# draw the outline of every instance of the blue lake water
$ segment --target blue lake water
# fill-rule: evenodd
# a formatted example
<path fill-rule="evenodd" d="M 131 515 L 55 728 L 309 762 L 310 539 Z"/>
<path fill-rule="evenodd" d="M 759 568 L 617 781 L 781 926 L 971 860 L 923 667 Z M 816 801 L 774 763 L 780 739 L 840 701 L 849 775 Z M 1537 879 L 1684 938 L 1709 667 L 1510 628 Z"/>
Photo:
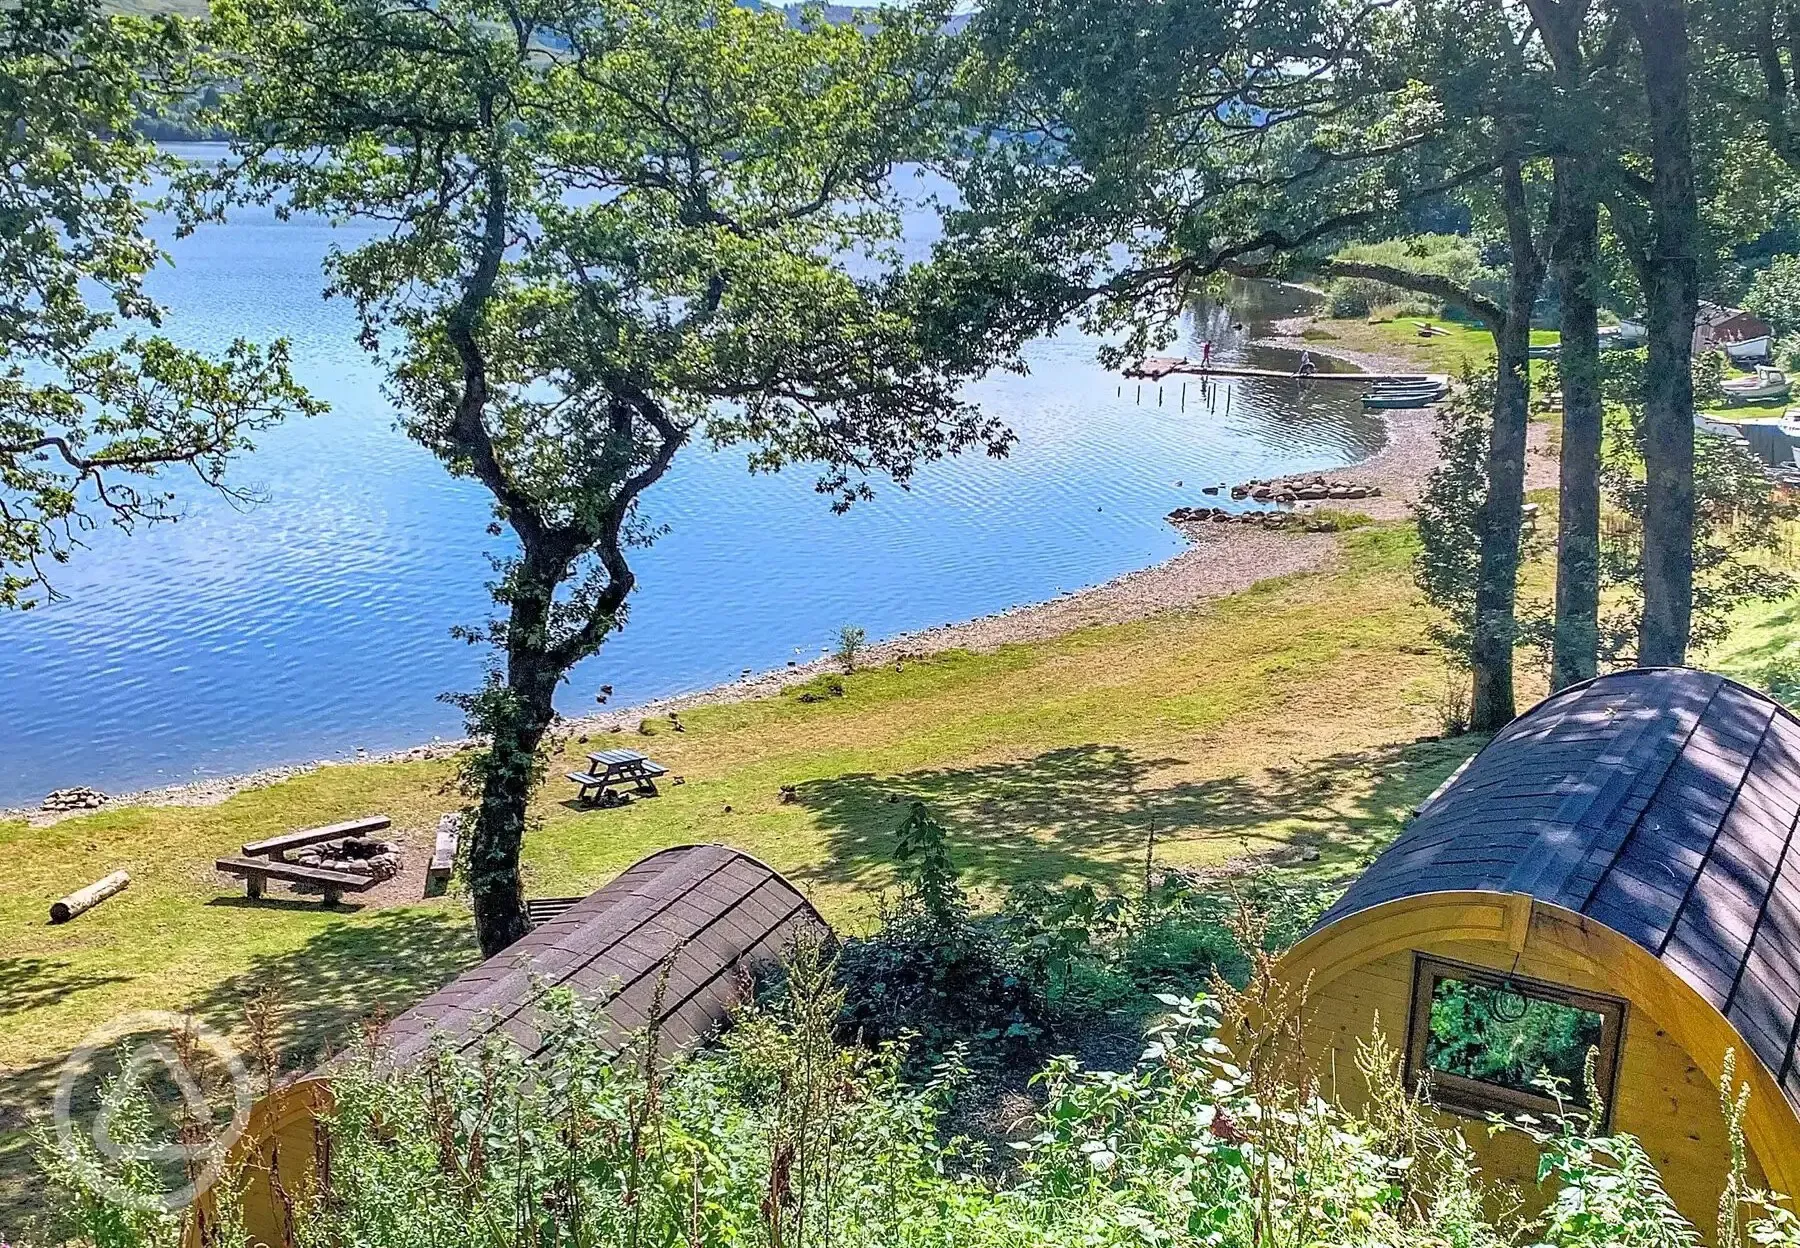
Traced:
<path fill-rule="evenodd" d="M 298 375 L 333 411 L 265 434 L 235 478 L 267 496 L 248 512 L 189 487 L 185 519 L 127 536 L 104 530 L 55 579 L 66 600 L 28 614 L 0 614 L 0 805 L 29 803 L 51 789 L 80 782 L 114 792 L 462 734 L 460 715 L 438 697 L 479 683 L 485 653 L 451 638 L 452 625 L 479 623 L 487 614 L 488 501 L 480 486 L 452 479 L 394 426 L 375 373 L 355 342 L 352 310 L 320 298 L 319 264 L 330 244 L 356 239 L 323 224 L 248 214 L 173 245 L 174 267 L 157 273 L 152 290 L 169 309 L 167 332 L 194 346 L 219 347 L 235 336 L 291 339 Z M 636 558 L 640 582 L 626 629 L 575 673 L 560 702 L 568 715 L 592 710 L 598 685 L 614 685 L 613 706 L 699 687 L 817 653 L 844 623 L 860 624 L 873 638 L 983 614 L 1101 581 L 1172 556 L 1183 543 L 1161 518 L 1174 506 L 1201 502 L 1201 485 L 1354 462 L 1382 444 L 1381 422 L 1362 413 L 1350 389 L 1254 379 L 1202 402 L 1198 385 L 1136 386 L 1097 366 L 1094 341 L 1072 330 L 1030 347 L 1030 375 L 994 377 L 970 393 L 1020 438 L 1009 459 L 964 458 L 929 467 L 907 492 L 879 482 L 876 501 L 833 516 L 806 472 L 749 476 L 742 450 L 694 450 L 644 498 L 645 517 L 668 533 Z M 1215 308 L 1203 327 L 1187 325 L 1185 350 L 1204 332 L 1222 344 L 1218 359 L 1245 357 L 1232 312 Z M 1291 358 L 1248 349 L 1257 361 L 1291 367 Z"/>

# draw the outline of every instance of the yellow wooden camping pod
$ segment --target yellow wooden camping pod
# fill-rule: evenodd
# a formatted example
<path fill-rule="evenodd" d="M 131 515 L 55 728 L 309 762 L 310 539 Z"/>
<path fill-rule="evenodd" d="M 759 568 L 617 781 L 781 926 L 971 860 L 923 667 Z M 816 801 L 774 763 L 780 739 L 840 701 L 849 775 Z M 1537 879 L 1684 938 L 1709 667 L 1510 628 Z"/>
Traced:
<path fill-rule="evenodd" d="M 1357 1045 L 1378 1028 L 1403 1056 L 1409 1086 L 1424 1080 L 1445 1112 L 1468 1121 L 1465 1133 L 1489 1177 L 1533 1183 L 1536 1149 L 1518 1133 L 1489 1136 L 1487 1115 L 1555 1110 L 1540 1081 L 1547 1072 L 1566 1081 L 1565 1103 L 1599 1111 L 1610 1128 L 1640 1139 L 1682 1211 L 1705 1231 L 1713 1227 L 1729 1155 L 1718 1084 L 1729 1052 L 1752 1095 L 1745 1123 L 1752 1182 L 1800 1193 L 1800 843 L 1800 721 L 1768 698 L 1718 676 L 1689 669 L 1639 669 L 1601 677 L 1555 694 L 1516 720 L 1420 808 L 1416 818 L 1279 965 L 1280 976 L 1305 991 L 1299 1029 L 1309 1056 L 1339 1097 L 1351 1103 L 1367 1093 L 1353 1063 Z M 1600 1104 L 1588 1106 L 1581 1067 L 1592 1050 Z"/>

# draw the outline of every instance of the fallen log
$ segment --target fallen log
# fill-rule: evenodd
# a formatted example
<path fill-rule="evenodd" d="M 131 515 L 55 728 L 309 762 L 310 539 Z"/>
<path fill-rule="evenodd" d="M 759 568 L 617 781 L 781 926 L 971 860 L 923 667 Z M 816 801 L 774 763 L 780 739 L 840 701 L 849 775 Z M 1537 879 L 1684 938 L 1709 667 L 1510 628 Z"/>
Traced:
<path fill-rule="evenodd" d="M 124 890 L 130 884 L 130 875 L 121 869 L 53 903 L 50 908 L 50 919 L 52 923 L 64 923 L 96 906 L 107 899 Z"/>

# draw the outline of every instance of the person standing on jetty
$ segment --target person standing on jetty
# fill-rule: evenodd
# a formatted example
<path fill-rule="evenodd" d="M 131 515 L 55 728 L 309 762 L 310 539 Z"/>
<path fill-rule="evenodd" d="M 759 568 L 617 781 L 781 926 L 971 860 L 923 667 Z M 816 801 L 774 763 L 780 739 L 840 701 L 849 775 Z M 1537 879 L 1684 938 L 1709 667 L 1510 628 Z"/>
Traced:
<path fill-rule="evenodd" d="M 1212 344 L 1210 339 L 1203 340 L 1200 364 L 1201 370 L 1206 371 L 1210 369 L 1210 365 L 1212 352 Z"/>

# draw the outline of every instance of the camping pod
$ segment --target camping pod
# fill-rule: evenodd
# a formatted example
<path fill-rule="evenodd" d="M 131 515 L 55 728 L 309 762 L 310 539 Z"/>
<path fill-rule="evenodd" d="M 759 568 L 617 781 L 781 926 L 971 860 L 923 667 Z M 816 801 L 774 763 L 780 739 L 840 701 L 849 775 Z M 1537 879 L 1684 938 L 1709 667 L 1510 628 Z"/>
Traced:
<path fill-rule="evenodd" d="M 1299 1030 L 1312 1063 L 1345 1103 L 1367 1096 L 1354 1062 L 1357 1045 L 1379 1029 L 1402 1058 L 1408 1087 L 1426 1084 L 1437 1107 L 1466 1124 L 1464 1131 L 1487 1177 L 1533 1188 L 1539 1158 L 1528 1136 L 1488 1131 L 1490 1115 L 1555 1115 L 1560 1101 L 1546 1093 L 1546 1077 L 1558 1084 L 1561 1103 L 1598 1116 L 1602 1128 L 1638 1137 L 1684 1215 L 1710 1233 L 1730 1156 L 1719 1088 L 1729 1052 L 1751 1097 L 1745 1123 L 1751 1183 L 1800 1192 L 1800 844 L 1800 721 L 1765 696 L 1716 675 L 1688 669 L 1634 669 L 1561 690 L 1514 721 L 1420 807 L 1417 816 L 1278 965 L 1278 974 L 1301 1000 Z M 1591 1092 L 1583 1067 L 1594 1054 Z"/>
<path fill-rule="evenodd" d="M 823 936 L 830 930 L 809 901 L 775 870 L 747 855 L 719 844 L 666 849 L 640 861 L 602 888 L 540 924 L 519 942 L 477 966 L 393 1020 L 379 1035 L 382 1059 L 406 1064 L 441 1043 L 467 1053 L 499 1033 L 531 1055 L 540 1051 L 538 1002 L 551 989 L 567 988 L 599 1007 L 620 1039 L 655 1024 L 663 1051 L 678 1051 L 713 1035 L 750 988 L 753 971 L 777 961 L 796 940 Z M 241 1164 L 242 1215 L 249 1241 L 279 1248 L 294 1243 L 293 1210 L 316 1179 L 332 1102 L 329 1068 L 273 1091 L 254 1106 L 230 1161 Z M 186 1223 L 189 1248 L 204 1242 L 215 1205 L 203 1197 Z"/>

